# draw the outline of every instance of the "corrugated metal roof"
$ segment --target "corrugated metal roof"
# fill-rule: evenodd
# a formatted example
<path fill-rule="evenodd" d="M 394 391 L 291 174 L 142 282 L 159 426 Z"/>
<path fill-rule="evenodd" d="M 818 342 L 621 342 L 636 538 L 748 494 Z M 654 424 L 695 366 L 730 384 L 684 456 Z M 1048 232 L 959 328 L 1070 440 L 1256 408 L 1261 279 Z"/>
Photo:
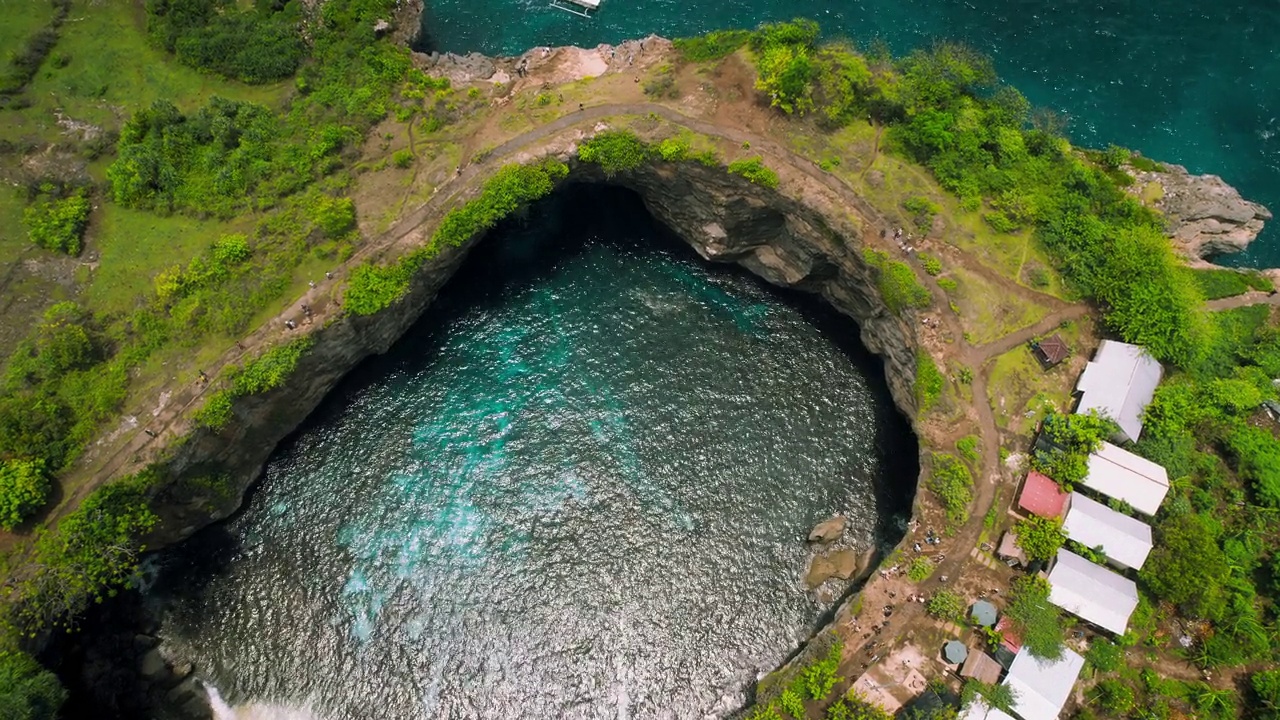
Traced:
<path fill-rule="evenodd" d="M 1149 525 L 1116 511 L 1078 492 L 1073 492 L 1070 498 L 1068 511 L 1062 527 L 1067 537 L 1090 548 L 1102 547 L 1107 558 L 1127 568 L 1140 569 L 1152 548 L 1152 532 Z"/>
<path fill-rule="evenodd" d="M 1083 666 L 1084 658 L 1065 647 L 1059 660 L 1046 660 L 1035 657 L 1025 647 L 1017 655 L 1003 683 L 1014 691 L 1013 711 L 1021 720 L 1056 720 L 1067 700 Z"/>
<path fill-rule="evenodd" d="M 1142 430 L 1142 413 L 1151 400 L 1163 374 L 1162 365 L 1140 346 L 1103 339 L 1092 361 L 1088 363 L 1075 388 L 1083 394 L 1075 412 L 1084 414 L 1094 410 L 1116 421 L 1128 441 L 1137 441 Z"/>
<path fill-rule="evenodd" d="M 963 708 L 957 718 L 957 720 L 1017 720 L 1007 713 L 996 708 L 990 708 L 980 699 L 975 699 Z"/>
<path fill-rule="evenodd" d="M 1049 518 L 1060 517 L 1068 496 L 1054 480 L 1032 469 L 1027 475 L 1019 501 L 1019 506 L 1023 509 L 1038 515 Z"/>
<path fill-rule="evenodd" d="M 1167 471 L 1159 465 L 1105 441 L 1088 459 L 1088 472 L 1083 482 L 1084 485 L 1110 497 L 1122 500 L 1143 514 L 1151 516 L 1155 515 L 1169 490 Z"/>
<path fill-rule="evenodd" d="M 1059 549 L 1057 556 L 1057 562 L 1048 577 L 1051 588 L 1049 599 L 1055 605 L 1091 623 L 1118 635 L 1125 633 L 1128 620 L 1138 602 L 1137 586 L 1128 579 L 1108 569 L 1093 563 L 1065 549 Z"/>

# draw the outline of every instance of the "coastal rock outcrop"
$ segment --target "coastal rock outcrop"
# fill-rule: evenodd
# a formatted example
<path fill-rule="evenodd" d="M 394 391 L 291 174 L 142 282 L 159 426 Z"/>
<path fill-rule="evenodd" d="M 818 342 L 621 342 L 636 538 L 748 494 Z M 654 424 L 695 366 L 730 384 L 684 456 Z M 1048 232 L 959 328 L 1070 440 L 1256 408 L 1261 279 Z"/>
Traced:
<path fill-rule="evenodd" d="M 1216 255 L 1241 252 L 1256 238 L 1273 215 L 1266 207 L 1243 198 L 1237 190 L 1215 175 L 1193 175 L 1183 166 L 1164 164 L 1163 172 L 1139 171 L 1134 173 L 1137 182 L 1132 187 L 1149 203 L 1164 214 L 1168 233 L 1183 253 L 1192 258 L 1209 258 Z"/>
<path fill-rule="evenodd" d="M 823 555 L 815 556 L 811 562 L 809 570 L 805 578 L 805 583 L 809 589 L 816 589 L 829 579 L 850 580 L 857 574 L 859 565 L 859 555 L 855 549 L 842 549 Z"/>
<path fill-rule="evenodd" d="M 831 542 L 841 537 L 847 520 L 842 516 L 836 515 L 816 525 L 807 538 L 809 542 L 815 542 L 826 543 Z"/>

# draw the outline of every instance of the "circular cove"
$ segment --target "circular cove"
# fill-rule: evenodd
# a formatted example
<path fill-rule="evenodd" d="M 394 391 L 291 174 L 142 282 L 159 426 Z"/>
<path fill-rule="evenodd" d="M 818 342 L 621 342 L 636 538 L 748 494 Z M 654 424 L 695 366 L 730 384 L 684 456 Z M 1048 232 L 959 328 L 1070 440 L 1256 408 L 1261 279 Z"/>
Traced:
<path fill-rule="evenodd" d="M 899 539 L 917 473 L 915 440 L 889 400 L 879 362 L 857 344 L 857 327 L 808 298 L 784 296 L 739 270 L 705 265 L 649 216 L 637 197 L 619 189 L 579 186 L 563 190 L 481 243 L 421 321 L 386 355 L 363 364 L 275 454 L 241 514 L 166 554 L 149 600 L 159 608 L 166 648 L 186 656 L 240 717 L 314 717 L 329 720 L 436 718 L 698 718 L 726 715 L 742 705 L 754 679 L 777 666 L 817 628 L 843 588 L 816 595 L 802 583 L 813 550 L 805 539 L 812 525 L 837 512 L 849 517 L 845 543 L 863 549 Z"/>

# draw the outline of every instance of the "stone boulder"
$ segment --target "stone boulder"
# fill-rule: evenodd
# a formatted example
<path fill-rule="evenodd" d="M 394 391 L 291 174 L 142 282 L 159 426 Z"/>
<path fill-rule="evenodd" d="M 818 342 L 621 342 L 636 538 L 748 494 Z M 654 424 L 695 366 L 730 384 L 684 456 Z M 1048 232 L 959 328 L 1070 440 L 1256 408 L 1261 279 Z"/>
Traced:
<path fill-rule="evenodd" d="M 843 516 L 836 515 L 818 524 L 810 533 L 808 537 L 809 542 L 816 542 L 827 543 L 839 539 L 843 533 L 846 520 Z"/>
<path fill-rule="evenodd" d="M 858 553 L 852 549 L 845 549 L 814 557 L 804 581 L 810 590 L 815 589 L 830 579 L 848 580 L 854 577 L 857 573 L 859 565 Z"/>
<path fill-rule="evenodd" d="M 1216 175 L 1192 175 L 1184 167 L 1166 164 L 1163 172 L 1133 171 L 1136 181 L 1131 188 L 1165 216 L 1167 231 L 1181 250 L 1189 257 L 1206 258 L 1216 255 L 1243 251 L 1261 232 L 1266 221 L 1272 219 L 1272 214 L 1266 207 L 1242 198 L 1238 191 Z"/>

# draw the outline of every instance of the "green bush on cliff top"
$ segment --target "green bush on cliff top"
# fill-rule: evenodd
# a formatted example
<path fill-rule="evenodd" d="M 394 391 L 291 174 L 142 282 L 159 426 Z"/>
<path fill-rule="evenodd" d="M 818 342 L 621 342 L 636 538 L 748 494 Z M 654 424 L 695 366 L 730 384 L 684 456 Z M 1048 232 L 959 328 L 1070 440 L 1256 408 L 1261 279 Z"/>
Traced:
<path fill-rule="evenodd" d="M 775 189 L 779 186 L 779 177 L 776 172 L 764 165 L 762 158 L 756 157 L 742 159 L 731 162 L 728 167 L 728 172 L 741 176 L 751 182 L 768 188 Z"/>
<path fill-rule="evenodd" d="M 598 134 L 582 143 L 578 149 L 578 159 L 599 165 L 607 176 L 613 176 L 621 172 L 638 168 L 648 159 L 650 151 L 646 143 L 629 130 L 610 130 Z"/>
<path fill-rule="evenodd" d="M 354 315 L 371 315 L 389 306 L 406 292 L 415 271 L 444 246 L 459 246 L 480 233 L 493 227 L 502 219 L 529 203 L 551 193 L 556 183 L 568 175 L 568 167 L 552 158 L 532 165 L 506 165 L 485 182 L 479 195 L 464 205 L 448 212 L 427 245 L 386 266 L 360 266 L 352 272 L 344 298 L 344 308 Z"/>
<path fill-rule="evenodd" d="M 44 462 L 40 460 L 12 459 L 0 462 L 0 529 L 11 531 L 44 505 L 51 489 L 49 481 L 44 471 Z"/>

